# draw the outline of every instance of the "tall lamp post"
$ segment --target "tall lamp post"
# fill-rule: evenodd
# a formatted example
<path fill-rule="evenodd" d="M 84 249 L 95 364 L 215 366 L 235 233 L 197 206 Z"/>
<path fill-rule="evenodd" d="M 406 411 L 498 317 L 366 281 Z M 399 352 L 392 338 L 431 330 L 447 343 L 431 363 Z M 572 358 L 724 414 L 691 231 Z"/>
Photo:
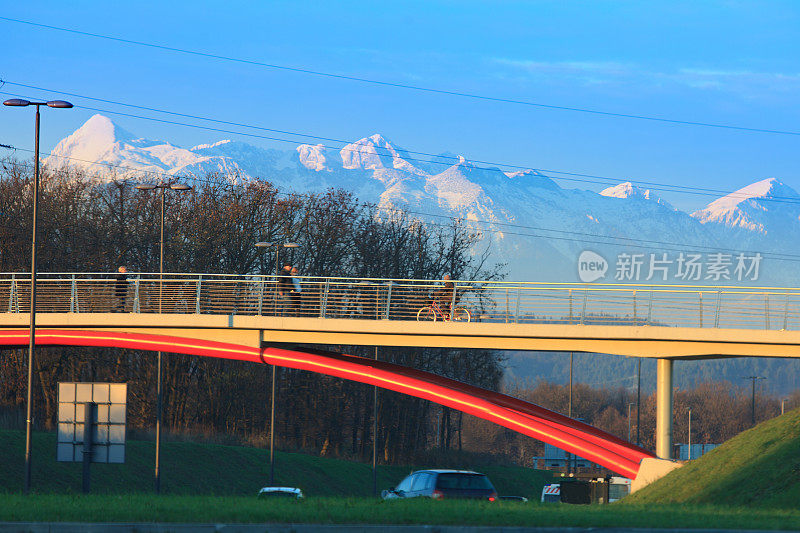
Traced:
<path fill-rule="evenodd" d="M 688 410 L 688 428 L 687 432 L 688 452 L 688 459 L 691 460 L 692 458 L 692 447 L 691 449 L 692 444 L 691 437 L 692 415 L 692 410 L 690 407 Z"/>
<path fill-rule="evenodd" d="M 276 378 L 276 365 L 272 365 L 271 385 L 270 418 L 270 486 L 274 486 L 274 436 L 275 414 Z M 300 248 L 299 244 L 292 242 L 281 243 L 273 242 L 260 241 L 254 244 L 259 248 L 266 248 L 275 247 L 275 264 L 276 276 L 280 275 L 279 251 L 281 247 L 286 248 Z M 277 313 L 277 300 L 276 302 L 276 315 Z M 275 293 L 277 296 L 277 287 Z"/>
<path fill-rule="evenodd" d="M 756 381 L 760 379 L 766 379 L 766 377 L 756 376 L 747 376 L 742 379 L 750 379 L 752 382 L 751 412 L 752 424 L 754 426 L 756 421 L 755 414 L 755 393 Z"/>
<path fill-rule="evenodd" d="M 191 190 L 191 186 L 175 182 L 162 182 L 158 184 L 143 184 L 135 186 L 139 190 L 148 191 L 161 189 L 160 229 L 159 255 L 159 288 L 158 311 L 160 315 L 162 313 L 163 287 L 164 259 L 164 237 L 165 215 L 165 196 L 167 189 L 178 192 Z M 156 436 L 154 483 L 155 492 L 160 494 L 160 456 L 162 413 L 162 360 L 163 352 L 157 351 L 157 403 Z"/>
<path fill-rule="evenodd" d="M 631 407 L 636 404 L 633 402 L 628 402 L 628 441 L 631 442 Z"/>
<path fill-rule="evenodd" d="M 568 417 L 572 419 L 573 386 L 573 362 L 574 352 L 570 352 L 569 374 L 568 395 Z M 571 462 L 572 455 L 568 452 L 566 455 L 566 470 L 567 474 L 571 474 Z"/>
<path fill-rule="evenodd" d="M 636 442 L 637 446 L 641 446 L 640 435 L 640 431 L 641 421 L 640 417 L 641 399 L 641 356 L 637 360 L 637 401 L 636 403 L 637 407 L 636 438 Z"/>
<path fill-rule="evenodd" d="M 25 463 L 24 484 L 23 490 L 25 494 L 29 494 L 31 482 L 31 469 L 32 395 L 33 365 L 35 350 L 36 275 L 36 250 L 39 180 L 39 143 L 40 121 L 40 107 L 44 105 L 53 108 L 73 108 L 72 104 L 66 101 L 56 100 L 45 102 L 35 102 L 22 99 L 10 99 L 3 102 L 5 106 L 24 107 L 32 105 L 36 107 L 35 118 L 35 147 L 32 228 L 30 315 L 29 324 L 30 328 L 27 382 Z"/>

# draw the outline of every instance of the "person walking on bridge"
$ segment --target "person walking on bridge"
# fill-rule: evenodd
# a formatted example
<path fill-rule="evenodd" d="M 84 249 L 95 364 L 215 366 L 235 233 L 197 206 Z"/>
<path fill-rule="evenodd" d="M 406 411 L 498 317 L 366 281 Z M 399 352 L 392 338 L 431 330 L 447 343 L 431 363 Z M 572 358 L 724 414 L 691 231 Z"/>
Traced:
<path fill-rule="evenodd" d="M 284 303 L 284 310 L 288 307 L 291 311 L 292 303 L 290 294 L 294 290 L 294 286 L 291 274 L 292 264 L 286 263 L 281 270 L 277 280 L 277 288 L 278 296 L 284 299 L 284 302 L 288 302 L 288 306 Z"/>
<path fill-rule="evenodd" d="M 125 312 L 128 288 L 128 280 L 127 269 L 125 265 L 118 267 L 118 272 L 115 276 L 115 286 L 114 290 L 115 296 L 115 302 L 112 312 Z"/>

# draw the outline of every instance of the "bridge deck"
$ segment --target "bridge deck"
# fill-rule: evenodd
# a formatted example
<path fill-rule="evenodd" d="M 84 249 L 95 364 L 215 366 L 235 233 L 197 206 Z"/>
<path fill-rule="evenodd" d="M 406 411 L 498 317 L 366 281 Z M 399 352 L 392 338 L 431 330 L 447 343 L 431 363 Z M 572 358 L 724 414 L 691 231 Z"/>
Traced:
<path fill-rule="evenodd" d="M 800 331 L 681 328 L 650 326 L 620 326 L 443 322 L 433 322 L 257 316 L 133 313 L 37 313 L 37 326 L 43 328 L 104 330 L 173 335 L 189 338 L 230 342 L 255 347 L 277 343 L 325 344 L 468 348 L 519 350 L 596 352 L 641 357 L 668 358 L 703 358 L 733 356 L 800 357 Z M 28 325 L 28 316 L 16 313 L 0 313 L 0 329 L 17 329 Z"/>

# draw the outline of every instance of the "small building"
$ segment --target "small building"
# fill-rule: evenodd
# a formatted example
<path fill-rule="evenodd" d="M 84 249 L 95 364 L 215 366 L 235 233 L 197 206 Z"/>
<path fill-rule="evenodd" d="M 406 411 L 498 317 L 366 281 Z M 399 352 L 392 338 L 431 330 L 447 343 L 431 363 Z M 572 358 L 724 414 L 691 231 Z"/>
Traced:
<path fill-rule="evenodd" d="M 701 444 L 676 444 L 677 452 L 674 456 L 679 460 L 695 460 L 719 445 L 717 444 Z"/>
<path fill-rule="evenodd" d="M 572 468 L 591 468 L 595 465 L 589 461 L 576 455 L 570 454 L 563 450 L 552 445 L 544 443 L 544 457 L 533 457 L 534 467 L 542 468 L 546 469 L 551 468 L 563 468 L 567 467 L 569 459 Z"/>

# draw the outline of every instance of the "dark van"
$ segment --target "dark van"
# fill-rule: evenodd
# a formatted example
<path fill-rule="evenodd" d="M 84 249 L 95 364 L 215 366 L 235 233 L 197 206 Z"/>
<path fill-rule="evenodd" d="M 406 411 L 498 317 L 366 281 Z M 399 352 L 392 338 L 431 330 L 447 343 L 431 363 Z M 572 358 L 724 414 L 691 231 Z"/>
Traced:
<path fill-rule="evenodd" d="M 472 471 L 452 470 L 440 470 L 423 470 L 414 472 L 401 481 L 396 487 L 382 492 L 383 499 L 411 498 L 416 497 L 427 497 L 435 499 L 455 498 L 478 499 L 493 501 L 497 500 L 497 492 L 486 475 Z"/>

